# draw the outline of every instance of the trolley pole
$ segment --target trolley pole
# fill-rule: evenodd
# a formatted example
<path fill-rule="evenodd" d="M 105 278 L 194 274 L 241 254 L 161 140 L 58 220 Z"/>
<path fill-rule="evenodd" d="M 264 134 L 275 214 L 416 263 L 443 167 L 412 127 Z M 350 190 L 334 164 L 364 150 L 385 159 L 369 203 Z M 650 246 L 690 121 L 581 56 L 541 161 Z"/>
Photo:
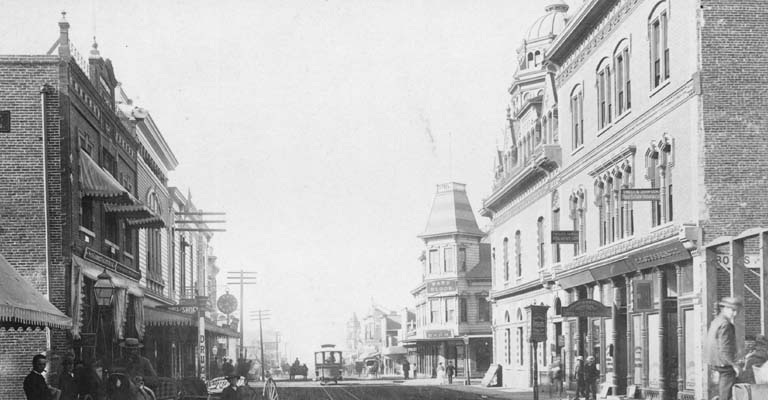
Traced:
<path fill-rule="evenodd" d="M 261 377 L 262 381 L 265 380 L 265 371 L 266 363 L 264 357 L 263 333 L 262 326 L 262 321 L 270 319 L 270 315 L 271 311 L 267 310 L 260 309 L 251 312 L 252 320 L 258 319 L 259 323 L 259 331 L 260 353 L 261 373 Z"/>
<path fill-rule="evenodd" d="M 241 270 L 237 271 L 229 271 L 227 275 L 227 285 L 240 285 L 240 338 L 239 359 L 238 361 L 245 359 L 244 346 L 244 319 L 243 312 L 245 303 L 244 302 L 244 285 L 256 285 L 256 272 Z"/>

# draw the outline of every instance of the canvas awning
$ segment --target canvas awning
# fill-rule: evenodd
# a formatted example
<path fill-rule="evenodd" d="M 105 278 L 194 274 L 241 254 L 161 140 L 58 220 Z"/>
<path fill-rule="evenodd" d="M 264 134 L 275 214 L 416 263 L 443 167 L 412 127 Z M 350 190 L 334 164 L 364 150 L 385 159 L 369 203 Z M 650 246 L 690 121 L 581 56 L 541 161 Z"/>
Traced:
<path fill-rule="evenodd" d="M 110 213 L 117 214 L 124 218 L 135 219 L 146 219 L 155 216 L 154 212 L 145 205 L 140 203 L 138 204 L 105 204 L 105 212 Z"/>
<path fill-rule="evenodd" d="M 399 358 L 404 356 L 408 354 L 408 350 L 405 347 L 401 346 L 390 346 L 383 349 L 382 354 L 383 355 L 390 358 Z"/>
<path fill-rule="evenodd" d="M 82 151 L 80 153 L 80 163 L 79 161 L 81 192 L 83 197 L 89 197 L 101 199 L 112 203 L 125 204 L 137 204 L 138 202 L 132 194 L 126 189 L 108 172 L 101 167 L 86 153 Z"/>
<path fill-rule="evenodd" d="M 136 219 L 128 219 L 126 222 L 129 227 L 135 229 L 157 229 L 165 227 L 165 222 L 162 217 L 154 215 L 148 218 Z"/>
<path fill-rule="evenodd" d="M 196 315 L 187 313 L 180 312 L 162 308 L 145 307 L 144 314 L 144 319 L 146 326 L 179 326 L 198 327 L 198 319 Z M 206 331 L 220 336 L 239 337 L 239 333 L 230 328 L 218 326 L 212 321 L 206 320 L 205 327 Z"/>
<path fill-rule="evenodd" d="M 72 326 L 71 317 L 67 316 L 54 306 L 24 278 L 16 271 L 4 257 L 0 254 L 0 322 L 5 322 L 35 326 L 42 326 L 66 329 Z"/>

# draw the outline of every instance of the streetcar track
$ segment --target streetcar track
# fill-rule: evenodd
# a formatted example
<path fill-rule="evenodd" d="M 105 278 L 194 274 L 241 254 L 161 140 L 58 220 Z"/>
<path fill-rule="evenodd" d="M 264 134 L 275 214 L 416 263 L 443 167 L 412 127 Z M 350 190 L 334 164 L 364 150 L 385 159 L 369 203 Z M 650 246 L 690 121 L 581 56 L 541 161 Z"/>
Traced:
<path fill-rule="evenodd" d="M 357 400 L 363 400 L 361 399 L 350 392 L 350 391 L 343 387 L 339 387 L 339 389 L 346 393 L 354 399 Z"/>

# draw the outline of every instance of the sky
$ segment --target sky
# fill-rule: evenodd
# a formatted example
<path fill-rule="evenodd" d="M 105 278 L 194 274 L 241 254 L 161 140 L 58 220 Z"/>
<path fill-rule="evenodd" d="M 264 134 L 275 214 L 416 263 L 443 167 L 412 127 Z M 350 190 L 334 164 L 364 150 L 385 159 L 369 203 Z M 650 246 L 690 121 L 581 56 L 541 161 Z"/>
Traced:
<path fill-rule="evenodd" d="M 190 192 L 199 210 L 227 212 L 226 232 L 215 234 L 212 244 L 221 269 L 219 293 L 223 293 L 227 271 L 245 270 L 258 272 L 258 283 L 245 292 L 245 314 L 256 309 L 272 310 L 264 329 L 279 330 L 290 357 L 310 361 L 312 349 L 324 343 L 344 344 L 345 325 L 354 311 L 361 318 L 373 302 L 393 311 L 415 305 L 410 290 L 419 284 L 422 243 L 416 236 L 424 229 L 437 183 L 452 181 L 466 183 L 471 206 L 478 211 L 491 190 L 496 143 L 504 128 L 509 87 L 516 67 L 516 52 L 532 22 L 543 14 L 548 0 L 410 0 L 213 1 L 3 0 L 4 21 L 0 26 L 0 54 L 44 54 L 58 38 L 62 9 L 71 25 L 70 38 L 81 54 L 87 55 L 95 36 L 101 56 L 112 60 L 117 78 L 136 105 L 148 109 L 180 163 L 168 183 Z M 246 343 L 258 338 L 257 324 L 246 320 Z M 477 215 L 481 228 L 489 221 Z M 230 289 L 239 298 L 239 288 Z"/>

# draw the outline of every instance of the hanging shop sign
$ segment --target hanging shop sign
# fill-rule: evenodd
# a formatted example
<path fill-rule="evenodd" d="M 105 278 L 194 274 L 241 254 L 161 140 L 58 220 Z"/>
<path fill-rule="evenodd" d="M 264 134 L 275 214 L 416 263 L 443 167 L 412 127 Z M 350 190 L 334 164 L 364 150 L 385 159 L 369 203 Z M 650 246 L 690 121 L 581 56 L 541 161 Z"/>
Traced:
<path fill-rule="evenodd" d="M 427 293 L 451 292 L 455 292 L 457 289 L 457 280 L 437 280 L 435 281 L 427 281 Z"/>
<path fill-rule="evenodd" d="M 223 294 L 225 295 L 220 296 L 217 302 L 217 306 L 220 312 L 226 314 L 230 314 L 237 310 L 238 302 L 236 298 L 232 295 L 228 293 Z"/>
<path fill-rule="evenodd" d="M 579 237 L 580 231 L 574 230 L 552 230 L 551 233 L 551 243 L 556 244 L 574 244 L 579 243 Z"/>
<path fill-rule="evenodd" d="M 535 343 L 547 341 L 547 311 L 549 306 L 541 304 L 543 305 L 530 305 L 525 307 L 531 325 L 529 331 L 530 332 L 529 341 Z"/>
<path fill-rule="evenodd" d="M 611 308 L 593 299 L 582 299 L 577 301 L 566 307 L 562 308 L 562 315 L 565 317 L 609 317 L 612 315 Z"/>
<path fill-rule="evenodd" d="M 620 201 L 660 201 L 660 188 L 643 188 L 641 189 L 620 189 Z"/>

